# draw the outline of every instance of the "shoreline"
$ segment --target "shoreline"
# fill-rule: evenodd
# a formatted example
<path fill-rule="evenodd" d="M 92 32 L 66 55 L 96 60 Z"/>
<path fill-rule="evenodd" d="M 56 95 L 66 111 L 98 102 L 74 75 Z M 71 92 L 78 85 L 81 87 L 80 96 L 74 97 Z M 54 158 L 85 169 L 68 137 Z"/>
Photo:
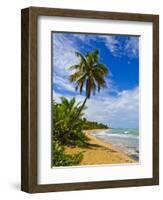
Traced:
<path fill-rule="evenodd" d="M 89 132 L 87 134 L 87 130 L 86 133 L 88 136 L 89 137 L 96 138 L 94 139 L 100 140 L 98 141 L 102 144 L 100 145 L 103 145 L 107 147 L 109 145 L 113 146 L 111 147 L 118 151 L 125 154 L 126 155 L 132 159 L 136 162 L 138 162 L 139 159 L 135 156 L 133 155 L 135 154 L 129 154 L 128 152 L 123 149 L 121 149 L 117 147 L 111 142 L 106 141 L 103 139 L 101 139 L 92 134 L 93 133 L 96 131 L 98 134 L 98 130 L 100 132 L 104 130 L 109 130 L 107 129 L 96 129 L 92 130 L 89 131 L 88 129 Z"/>
<path fill-rule="evenodd" d="M 88 147 L 81 147 L 83 148 L 77 147 L 65 147 L 65 152 L 68 154 L 72 154 L 76 153 L 83 152 L 84 157 L 80 164 L 81 165 L 88 165 L 107 164 L 118 164 L 135 163 L 137 162 L 128 155 L 123 152 L 115 147 L 114 148 L 112 144 L 106 143 L 104 142 L 92 135 L 92 132 L 105 130 L 107 129 L 95 129 L 91 130 L 84 130 L 86 137 L 90 140 L 88 141 L 89 145 Z"/>

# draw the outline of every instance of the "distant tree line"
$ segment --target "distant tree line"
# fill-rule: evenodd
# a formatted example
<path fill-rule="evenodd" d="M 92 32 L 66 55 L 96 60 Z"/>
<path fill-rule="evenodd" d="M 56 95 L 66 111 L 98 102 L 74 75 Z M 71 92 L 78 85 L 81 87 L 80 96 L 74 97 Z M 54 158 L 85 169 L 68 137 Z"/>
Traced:
<path fill-rule="evenodd" d="M 89 121 L 85 118 L 83 118 L 82 123 L 83 121 L 82 125 L 83 123 L 82 127 L 84 130 L 99 129 L 108 129 L 110 128 L 106 125 L 105 124 L 92 121 Z"/>

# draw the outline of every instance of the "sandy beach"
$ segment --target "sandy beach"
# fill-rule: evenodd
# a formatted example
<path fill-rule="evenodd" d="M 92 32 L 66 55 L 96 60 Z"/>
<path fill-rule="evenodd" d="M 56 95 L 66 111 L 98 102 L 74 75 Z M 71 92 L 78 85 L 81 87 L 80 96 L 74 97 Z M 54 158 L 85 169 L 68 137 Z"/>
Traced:
<path fill-rule="evenodd" d="M 69 154 L 75 154 L 73 153 L 83 152 L 84 157 L 83 158 L 80 164 L 81 165 L 89 165 L 106 164 L 110 164 L 129 163 L 135 163 L 136 161 L 131 158 L 126 154 L 117 149 L 110 144 L 104 142 L 100 140 L 91 134 L 91 133 L 96 130 L 86 130 L 85 133 L 89 140 L 89 146 L 85 148 L 74 147 L 67 147 L 65 148 L 65 152 Z M 97 128 L 96 131 L 98 131 Z M 100 129 L 99 131 L 101 131 Z"/>

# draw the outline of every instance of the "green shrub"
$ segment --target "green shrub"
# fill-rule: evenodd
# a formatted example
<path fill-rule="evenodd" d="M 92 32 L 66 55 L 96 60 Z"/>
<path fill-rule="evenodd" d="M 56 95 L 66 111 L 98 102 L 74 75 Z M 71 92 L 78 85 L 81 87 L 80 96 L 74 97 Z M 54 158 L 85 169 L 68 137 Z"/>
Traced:
<path fill-rule="evenodd" d="M 83 156 L 82 152 L 70 155 L 69 154 L 65 154 L 64 152 L 64 148 L 60 143 L 56 141 L 56 142 L 53 143 L 53 158 L 52 162 L 53 166 L 67 166 L 78 165 L 81 161 L 83 157 Z"/>
<path fill-rule="evenodd" d="M 80 108 L 80 104 L 79 103 L 77 104 L 74 97 L 70 100 L 65 99 L 67 98 L 61 97 L 61 103 L 53 103 L 53 111 L 52 109 L 53 115 L 53 130 L 52 128 L 53 134 L 53 143 L 52 158 L 52 162 L 53 166 L 67 166 L 78 165 L 81 161 L 83 157 L 83 156 L 82 152 L 74 154 L 66 154 L 64 150 L 64 146 L 74 146 L 83 147 L 87 145 L 87 138 L 82 130 L 83 123 L 82 118 L 83 114 L 82 111 L 78 117 L 78 119 L 74 120 L 77 113 Z M 73 124 L 73 128 L 71 128 L 72 126 L 72 122 Z"/>
<path fill-rule="evenodd" d="M 59 104 L 54 102 L 53 105 L 53 141 L 58 141 L 63 145 L 70 145 L 85 146 L 87 142 L 87 139 L 85 135 L 82 130 L 83 122 L 81 119 L 83 115 L 82 111 L 77 119 L 75 120 L 74 121 L 76 114 L 80 108 L 80 105 L 76 103 L 75 98 L 73 98 L 70 100 L 65 99 L 67 98 L 61 97 L 61 103 Z M 72 126 L 73 123 L 73 129 L 69 128 Z"/>

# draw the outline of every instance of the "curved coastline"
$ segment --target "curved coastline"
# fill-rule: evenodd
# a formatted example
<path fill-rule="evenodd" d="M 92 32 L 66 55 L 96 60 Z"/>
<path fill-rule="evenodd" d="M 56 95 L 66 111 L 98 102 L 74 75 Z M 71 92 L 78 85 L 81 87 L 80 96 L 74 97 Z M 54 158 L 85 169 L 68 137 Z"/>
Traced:
<path fill-rule="evenodd" d="M 76 148 L 70 147 L 66 147 L 65 149 L 66 153 L 71 154 L 81 152 L 83 152 L 84 157 L 80 164 L 81 165 L 89 165 L 108 164 L 119 164 L 132 163 L 136 163 L 136 161 L 130 157 L 130 156 L 118 149 L 112 146 L 114 145 L 107 143 L 106 143 L 93 135 L 92 133 L 95 131 L 101 131 L 106 129 L 95 129 L 93 130 L 86 130 L 84 131 L 86 135 L 89 140 L 89 146 L 84 148 L 74 147 Z"/>

